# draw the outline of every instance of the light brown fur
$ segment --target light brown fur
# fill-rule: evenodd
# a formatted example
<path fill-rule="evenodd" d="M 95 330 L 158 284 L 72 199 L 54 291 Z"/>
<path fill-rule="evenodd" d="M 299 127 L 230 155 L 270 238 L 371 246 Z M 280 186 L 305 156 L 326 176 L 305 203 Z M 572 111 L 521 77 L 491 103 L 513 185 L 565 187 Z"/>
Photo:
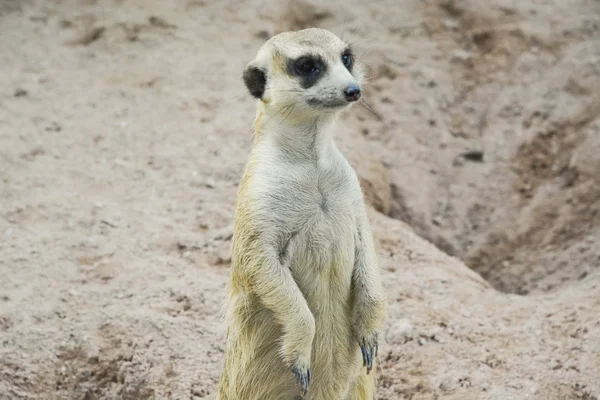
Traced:
<path fill-rule="evenodd" d="M 280 111 L 287 104 L 301 102 L 292 91 L 279 92 L 271 83 L 293 78 L 272 75 L 281 73 L 281 60 L 269 60 L 267 56 L 295 48 L 302 50 L 298 39 L 320 39 L 309 50 L 322 52 L 325 58 L 332 52 L 332 65 L 343 43 L 325 30 L 309 30 L 283 34 L 284 40 L 276 37 L 263 46 L 256 61 L 267 71 L 267 90 L 258 104 L 253 149 L 240 185 L 236 206 L 231 277 L 228 288 L 227 343 L 224 368 L 218 390 L 218 400 L 375 400 L 374 372 L 368 374 L 361 356 L 360 343 L 374 350 L 384 313 L 384 303 L 378 268 L 359 183 L 355 173 L 334 145 L 330 136 L 337 112 L 325 110 L 316 115 L 303 107 L 285 114 Z M 292 369 L 311 372 L 312 378 L 307 392 L 303 393 Z M 260 53 L 268 59 L 261 61 Z"/>

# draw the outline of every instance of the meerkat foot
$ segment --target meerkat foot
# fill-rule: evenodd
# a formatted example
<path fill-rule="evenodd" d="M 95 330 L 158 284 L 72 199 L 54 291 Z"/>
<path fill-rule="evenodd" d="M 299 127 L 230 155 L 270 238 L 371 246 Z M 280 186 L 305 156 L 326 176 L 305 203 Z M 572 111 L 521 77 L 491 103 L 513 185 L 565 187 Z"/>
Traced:
<path fill-rule="evenodd" d="M 303 394 L 307 394 L 306 393 L 310 384 L 311 376 L 310 368 L 302 368 L 294 366 L 293 368 L 292 366 L 292 371 L 301 387 Z"/>

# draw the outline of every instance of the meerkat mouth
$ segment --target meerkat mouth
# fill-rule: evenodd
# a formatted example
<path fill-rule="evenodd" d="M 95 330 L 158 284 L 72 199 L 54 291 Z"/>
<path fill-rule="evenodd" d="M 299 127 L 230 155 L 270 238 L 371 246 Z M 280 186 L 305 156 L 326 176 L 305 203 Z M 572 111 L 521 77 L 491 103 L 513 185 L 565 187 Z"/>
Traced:
<path fill-rule="evenodd" d="M 314 108 L 319 109 L 337 109 L 349 106 L 351 103 L 356 102 L 361 98 L 361 88 L 356 84 L 351 84 L 343 90 L 343 97 L 334 92 L 330 92 L 319 96 L 311 96 L 306 99 L 307 103 Z"/>
<path fill-rule="evenodd" d="M 319 109 L 333 109 L 342 108 L 350 105 L 352 103 L 343 99 L 327 100 L 327 101 L 317 98 L 308 98 L 307 102 L 310 106 Z"/>

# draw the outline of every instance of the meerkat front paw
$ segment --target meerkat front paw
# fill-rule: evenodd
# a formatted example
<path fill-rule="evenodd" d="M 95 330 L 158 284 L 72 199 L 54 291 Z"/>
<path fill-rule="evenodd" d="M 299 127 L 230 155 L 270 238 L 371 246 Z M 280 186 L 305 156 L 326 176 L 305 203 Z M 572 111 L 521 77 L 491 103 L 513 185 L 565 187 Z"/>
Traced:
<path fill-rule="evenodd" d="M 310 360 L 310 352 L 309 350 L 308 355 L 304 354 L 303 356 L 296 355 L 291 363 L 291 371 L 294 375 L 304 395 L 308 390 L 311 381 Z"/>
<path fill-rule="evenodd" d="M 311 372 L 309 366 L 303 366 L 295 365 L 292 367 L 292 371 L 296 378 L 296 379 L 302 390 L 303 394 L 307 394 L 306 393 L 310 384 L 311 376 Z"/>
<path fill-rule="evenodd" d="M 283 345 L 282 349 L 283 355 L 292 372 L 295 376 L 304 394 L 308 391 L 311 378 L 310 366 L 312 346 L 315 333 L 315 326 L 314 319 L 304 324 L 299 324 L 299 326 L 291 330 L 283 336 Z"/>
<path fill-rule="evenodd" d="M 363 359 L 363 367 L 367 367 L 367 375 L 372 371 L 373 365 L 374 360 L 378 353 L 378 333 L 371 334 L 373 335 L 363 337 L 360 342 L 360 347 Z"/>
<path fill-rule="evenodd" d="M 360 347 L 363 359 L 363 366 L 367 368 L 367 374 L 369 374 L 373 368 L 374 361 L 378 351 L 378 334 L 379 330 L 383 324 L 384 312 L 383 301 L 379 301 L 371 300 L 372 301 L 359 302 L 355 313 L 354 328 L 355 337 Z"/>

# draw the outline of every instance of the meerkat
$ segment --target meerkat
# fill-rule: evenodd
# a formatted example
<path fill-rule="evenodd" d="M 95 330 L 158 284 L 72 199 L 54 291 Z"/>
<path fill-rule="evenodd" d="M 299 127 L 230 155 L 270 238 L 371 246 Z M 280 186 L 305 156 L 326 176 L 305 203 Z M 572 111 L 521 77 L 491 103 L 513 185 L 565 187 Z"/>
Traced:
<path fill-rule="evenodd" d="M 374 364 L 378 348 L 378 333 L 384 321 L 384 298 L 378 264 L 362 192 L 356 173 L 336 146 L 333 139 L 334 125 L 340 113 L 360 98 L 364 74 L 349 46 L 329 31 L 313 28 L 275 35 L 264 44 L 242 73 L 247 90 L 257 99 L 253 147 L 241 181 L 236 202 L 231 273 L 228 285 L 227 338 L 224 367 L 218 388 L 217 400 L 370 400 L 375 398 Z"/>

